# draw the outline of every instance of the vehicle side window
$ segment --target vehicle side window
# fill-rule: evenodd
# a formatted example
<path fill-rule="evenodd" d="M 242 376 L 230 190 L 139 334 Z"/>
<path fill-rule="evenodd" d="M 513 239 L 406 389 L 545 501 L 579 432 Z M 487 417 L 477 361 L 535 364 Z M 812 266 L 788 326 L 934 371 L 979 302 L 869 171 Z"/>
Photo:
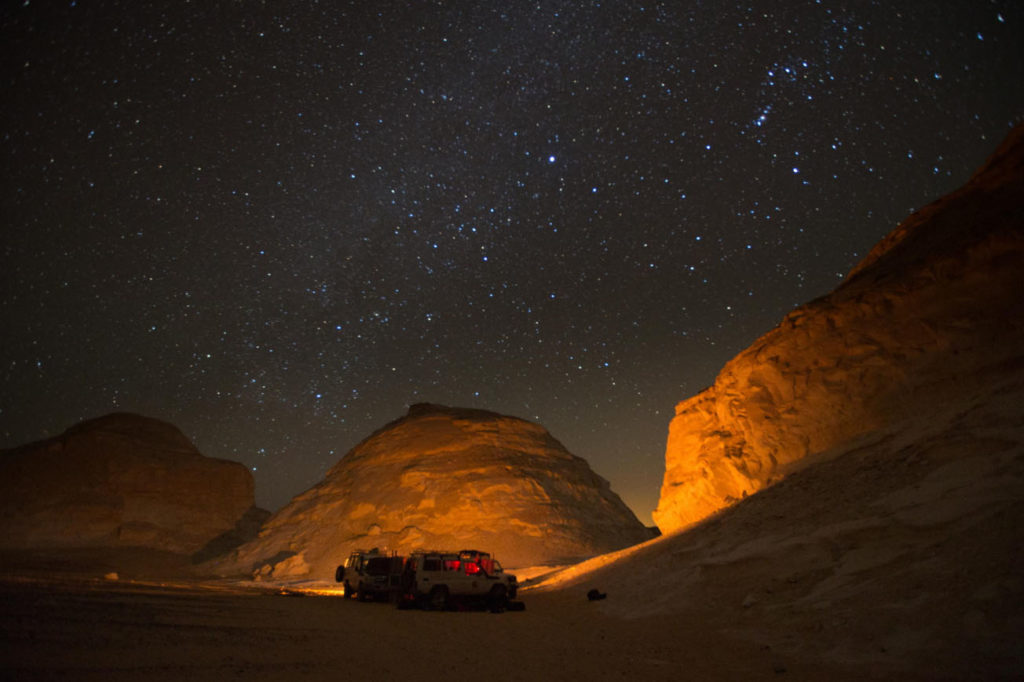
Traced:
<path fill-rule="evenodd" d="M 423 562 L 423 571 L 437 571 L 442 570 L 441 560 L 438 558 L 425 558 Z"/>

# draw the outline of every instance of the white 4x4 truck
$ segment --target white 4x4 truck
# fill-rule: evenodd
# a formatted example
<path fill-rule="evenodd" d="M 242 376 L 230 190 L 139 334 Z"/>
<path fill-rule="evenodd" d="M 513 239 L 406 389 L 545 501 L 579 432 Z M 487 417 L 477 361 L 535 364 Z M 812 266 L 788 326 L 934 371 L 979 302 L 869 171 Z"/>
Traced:
<path fill-rule="evenodd" d="M 396 595 L 400 592 L 404 558 L 400 556 L 383 554 L 376 549 L 368 551 L 362 550 L 353 551 L 343 564 L 338 567 L 335 574 L 335 580 L 344 584 L 344 596 L 354 596 L 360 600 L 367 599 L 374 599 Z"/>
<path fill-rule="evenodd" d="M 407 558 L 402 576 L 402 598 L 398 605 L 406 607 L 416 605 L 435 610 L 443 610 L 458 602 L 481 601 L 492 611 L 502 611 L 510 607 L 510 600 L 515 598 L 518 587 L 516 576 L 505 573 L 500 564 L 487 553 L 474 550 L 464 550 L 460 552 L 415 552 Z"/>

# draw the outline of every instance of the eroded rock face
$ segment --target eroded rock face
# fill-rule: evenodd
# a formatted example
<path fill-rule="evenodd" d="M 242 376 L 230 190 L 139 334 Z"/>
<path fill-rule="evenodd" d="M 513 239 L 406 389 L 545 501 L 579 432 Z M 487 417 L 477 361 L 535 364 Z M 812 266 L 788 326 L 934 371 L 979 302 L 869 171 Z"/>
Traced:
<path fill-rule="evenodd" d="M 190 554 L 233 529 L 253 505 L 253 478 L 242 464 L 203 456 L 175 426 L 153 419 L 131 414 L 114 414 L 77 424 L 58 437 L 0 453 L 0 546 L 7 549 L 120 546 L 143 547 Z"/>
<path fill-rule="evenodd" d="M 255 572 L 275 579 L 305 576 L 328 579 L 353 548 L 406 552 L 417 548 L 476 549 L 493 552 L 507 567 L 597 554 L 648 539 L 649 532 L 611 489 L 607 481 L 594 473 L 583 459 L 572 455 L 540 425 L 490 412 L 415 404 L 406 416 L 382 428 L 347 453 L 318 485 L 295 498 L 266 523 L 259 538 L 241 547 L 231 562 L 221 562 L 221 572 Z"/>
<path fill-rule="evenodd" d="M 878 244 L 835 292 L 792 311 L 780 324 L 728 363 L 709 389 L 677 405 L 666 448 L 666 471 L 655 521 L 664 533 L 685 527 L 779 479 L 805 457 L 847 445 L 859 437 L 903 421 L 926 418 L 938 406 L 969 397 L 1003 372 L 1019 370 L 1024 340 L 1024 130 L 1020 126 L 966 186 L 914 214 Z"/>

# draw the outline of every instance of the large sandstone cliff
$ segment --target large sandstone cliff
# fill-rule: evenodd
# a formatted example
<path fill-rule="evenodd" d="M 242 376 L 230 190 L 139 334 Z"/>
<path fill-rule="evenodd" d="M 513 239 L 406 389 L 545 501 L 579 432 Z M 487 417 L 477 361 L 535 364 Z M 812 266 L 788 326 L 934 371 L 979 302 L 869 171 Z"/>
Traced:
<path fill-rule="evenodd" d="M 197 552 L 221 536 L 229 535 L 253 506 L 253 478 L 242 464 L 203 456 L 175 426 L 157 420 L 130 414 L 114 414 L 77 424 L 56 438 L 0 452 L 0 546 L 4 549 L 44 549 L 82 547 L 142 547 L 186 554 Z"/>
<path fill-rule="evenodd" d="M 808 456 L 827 452 L 900 422 L 927 419 L 931 412 L 959 400 L 968 400 L 1001 373 L 1021 370 L 1024 340 L 1024 127 L 1017 127 L 986 165 L 961 189 L 915 213 L 878 244 L 833 293 L 794 310 L 780 324 L 730 361 L 707 390 L 677 405 L 666 448 L 666 472 L 655 520 L 664 533 L 685 527 L 783 477 Z"/>
<path fill-rule="evenodd" d="M 232 560 L 219 562 L 220 572 L 257 572 L 276 579 L 304 576 L 329 579 L 351 549 L 377 547 L 382 550 L 404 552 L 418 548 L 459 549 L 473 548 L 492 552 L 508 566 L 588 556 L 633 544 L 649 538 L 649 532 L 611 489 L 607 481 L 593 472 L 584 460 L 571 454 L 539 424 L 484 411 L 415 404 L 407 415 L 383 427 L 347 453 L 328 473 L 323 481 L 294 499 L 267 522 L 258 538 L 240 547 Z"/>

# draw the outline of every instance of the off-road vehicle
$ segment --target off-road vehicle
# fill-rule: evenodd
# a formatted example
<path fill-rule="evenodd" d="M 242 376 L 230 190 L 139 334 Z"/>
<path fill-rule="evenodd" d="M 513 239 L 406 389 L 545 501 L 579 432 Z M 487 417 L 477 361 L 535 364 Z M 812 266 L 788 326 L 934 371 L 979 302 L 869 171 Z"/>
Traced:
<path fill-rule="evenodd" d="M 343 583 L 345 596 L 353 596 L 360 600 L 397 597 L 401 589 L 401 580 L 405 561 L 404 557 L 379 553 L 377 549 L 367 551 L 363 550 L 353 551 L 341 566 L 336 567 L 335 581 Z"/>
<path fill-rule="evenodd" d="M 515 576 L 504 572 L 500 563 L 489 554 L 475 550 L 465 550 L 458 552 L 428 551 L 412 553 L 406 561 L 402 577 L 402 594 L 398 606 L 416 606 L 441 611 L 454 605 L 474 603 L 483 604 L 493 611 L 504 611 L 516 595 L 519 586 Z"/>

